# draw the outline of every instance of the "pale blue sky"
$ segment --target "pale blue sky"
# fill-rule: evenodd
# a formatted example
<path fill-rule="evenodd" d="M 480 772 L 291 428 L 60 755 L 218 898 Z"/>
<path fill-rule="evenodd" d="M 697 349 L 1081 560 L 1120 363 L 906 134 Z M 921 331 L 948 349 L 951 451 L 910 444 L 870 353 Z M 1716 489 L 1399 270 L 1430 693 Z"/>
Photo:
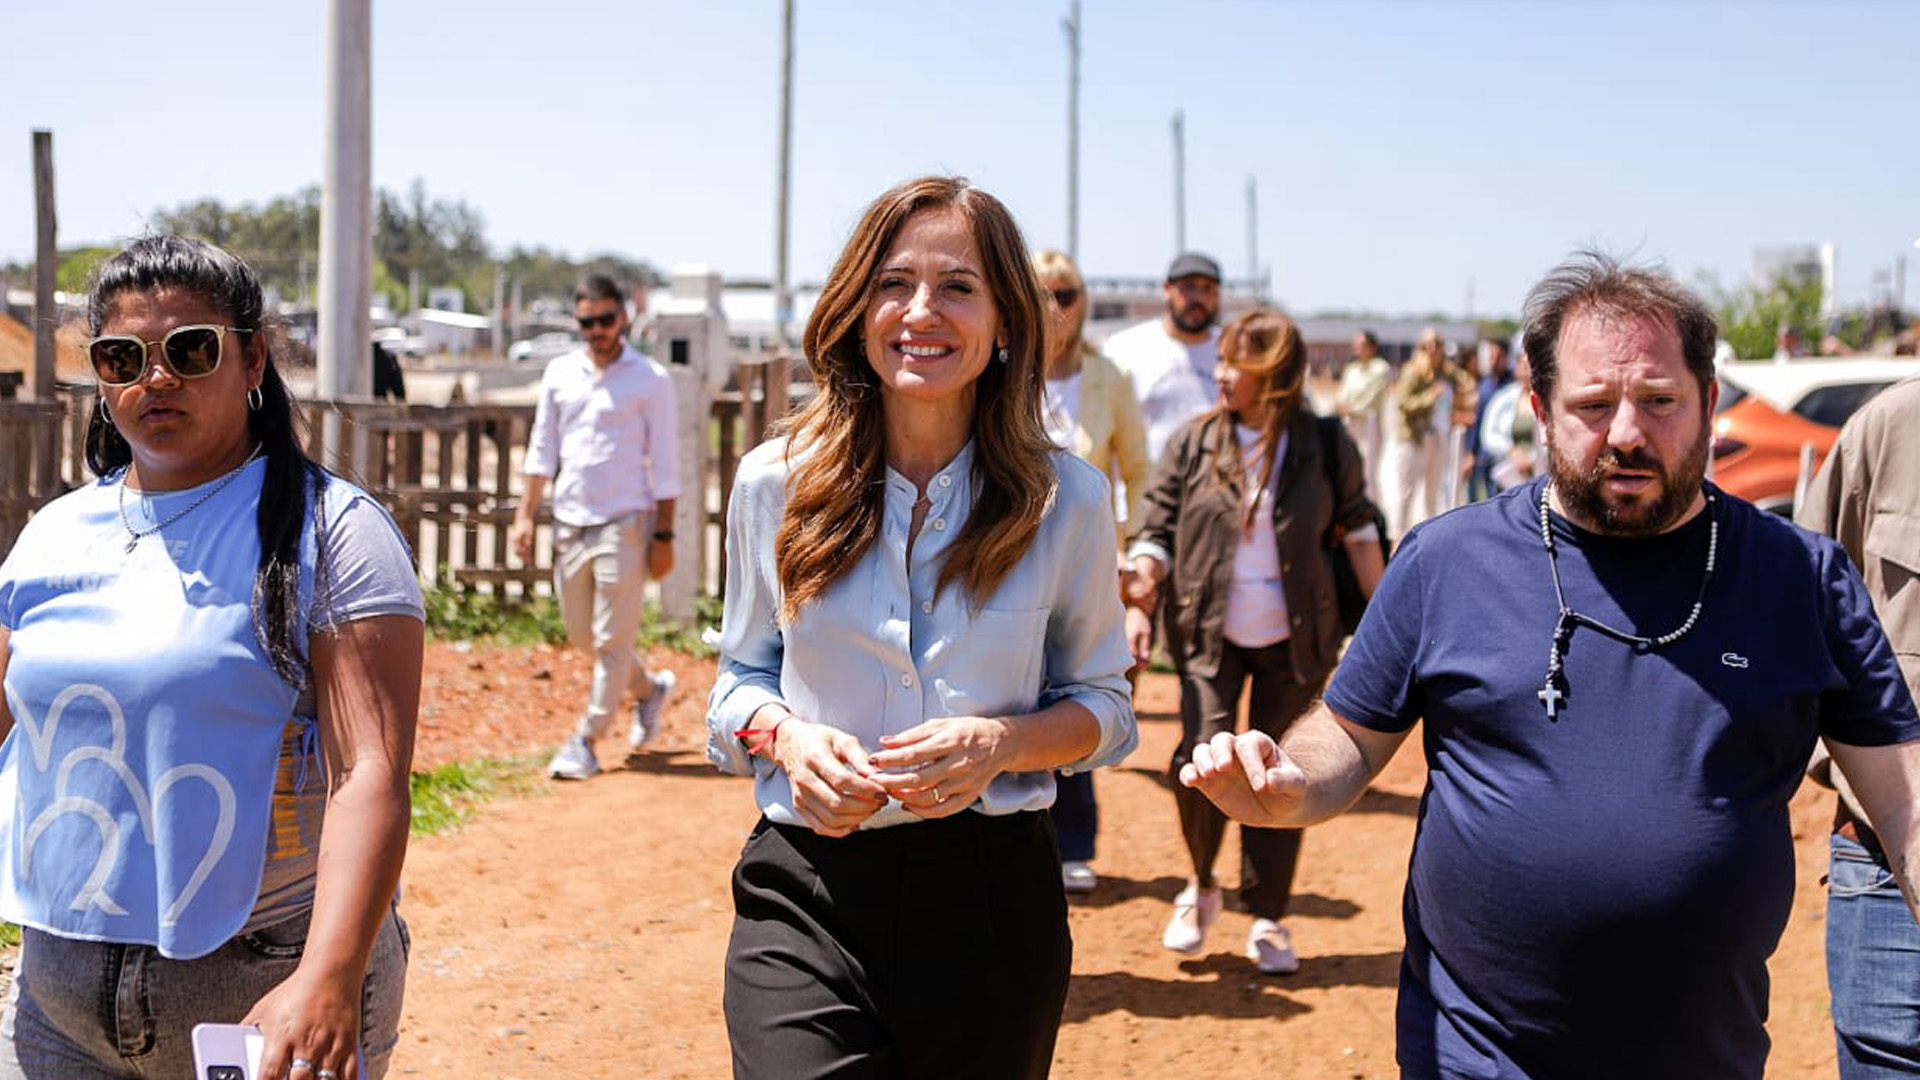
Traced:
<path fill-rule="evenodd" d="M 1836 242 L 1842 302 L 1866 301 L 1873 271 L 1889 267 L 1920 233 L 1920 134 L 1915 131 L 1920 2 L 1812 2 L 1312 2 L 1083 0 L 1081 263 L 1090 275 L 1159 275 L 1174 247 L 1170 115 L 1185 111 L 1189 245 L 1215 252 L 1235 276 L 1247 269 L 1246 180 L 1259 183 L 1259 256 L 1288 308 L 1463 313 L 1471 281 L 1474 314 L 1513 313 L 1528 285 L 1571 248 L 1591 242 L 1664 260 L 1688 281 L 1703 269 L 1737 282 L 1755 244 Z M 464 197 L 484 214 L 493 245 L 544 244 L 577 256 L 610 249 L 666 265 L 704 261 L 735 277 L 767 277 L 773 268 L 778 0 L 466 2 L 379 0 L 374 5 L 374 183 L 399 190 L 420 177 L 435 195 Z M 62 246 L 136 235 L 151 211 L 200 196 L 257 202 L 319 179 L 324 5 L 320 0 L 51 3 L 9 0 L 0 87 L 0 261 L 31 257 L 30 129 L 54 129 Z M 1034 245 L 1065 245 L 1065 0 L 797 0 L 792 276 L 819 280 L 862 204 L 893 181 L 927 171 L 963 173 L 1007 201 Z"/>

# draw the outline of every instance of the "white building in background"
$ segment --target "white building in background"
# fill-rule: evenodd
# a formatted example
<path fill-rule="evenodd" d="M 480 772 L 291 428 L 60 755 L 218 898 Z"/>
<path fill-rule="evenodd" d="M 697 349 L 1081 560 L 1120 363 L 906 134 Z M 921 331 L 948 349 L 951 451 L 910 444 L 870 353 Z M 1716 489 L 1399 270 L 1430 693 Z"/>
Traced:
<path fill-rule="evenodd" d="M 1753 248 L 1750 260 L 1749 275 L 1751 284 L 1762 287 L 1769 286 L 1784 277 L 1796 280 L 1818 282 L 1821 291 L 1820 312 L 1823 319 L 1832 317 L 1834 309 L 1834 290 L 1837 249 L 1832 241 L 1815 244 L 1758 245 Z"/>
<path fill-rule="evenodd" d="M 462 312 L 422 308 L 412 314 L 416 334 L 421 340 L 422 351 L 429 355 L 441 353 L 468 354 L 480 350 L 491 325 L 491 317 L 484 315 L 472 315 Z"/>

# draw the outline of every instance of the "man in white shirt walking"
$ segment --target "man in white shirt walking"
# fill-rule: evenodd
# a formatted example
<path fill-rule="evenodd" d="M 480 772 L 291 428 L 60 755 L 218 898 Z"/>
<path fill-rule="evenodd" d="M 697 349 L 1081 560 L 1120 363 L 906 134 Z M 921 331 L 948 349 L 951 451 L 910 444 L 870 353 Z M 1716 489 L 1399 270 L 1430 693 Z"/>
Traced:
<path fill-rule="evenodd" d="M 524 562 L 532 557 L 535 516 L 550 479 L 553 484 L 555 591 L 570 641 L 593 652 L 594 672 L 588 704 L 575 732 L 555 753 L 548 770 L 554 778 L 584 780 L 600 771 L 593 747 L 629 694 L 636 696 L 629 745 L 638 750 L 657 735 L 662 710 L 676 682 L 671 672 L 648 673 L 634 649 L 647 577 L 665 575 L 673 565 L 673 514 L 678 491 L 675 391 L 664 368 L 626 343 L 629 322 L 623 291 L 613 279 L 598 274 L 584 279 L 574 293 L 576 318 L 587 347 L 555 358 L 544 372 L 524 466 L 526 490 L 508 535 L 516 556 Z"/>
<path fill-rule="evenodd" d="M 1213 372 L 1219 360 L 1217 323 L 1221 302 L 1221 273 L 1217 261 L 1204 254 L 1190 252 L 1178 256 L 1170 266 L 1163 287 L 1168 313 L 1117 333 L 1107 340 L 1102 352 L 1131 378 L 1145 419 L 1149 459 L 1157 462 L 1170 437 L 1183 423 L 1216 404 L 1218 392 Z"/>

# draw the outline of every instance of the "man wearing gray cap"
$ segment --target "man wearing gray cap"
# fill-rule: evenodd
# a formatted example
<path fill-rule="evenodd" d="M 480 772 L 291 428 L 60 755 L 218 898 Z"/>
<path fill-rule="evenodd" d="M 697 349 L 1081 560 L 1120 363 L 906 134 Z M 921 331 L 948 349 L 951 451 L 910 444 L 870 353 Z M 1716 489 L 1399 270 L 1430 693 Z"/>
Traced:
<path fill-rule="evenodd" d="M 1191 252 L 1178 256 L 1169 267 L 1163 287 L 1167 314 L 1121 331 L 1107 340 L 1102 351 L 1132 380 L 1145 419 L 1149 458 L 1156 462 L 1173 432 L 1186 421 L 1216 403 L 1217 387 L 1213 372 L 1218 360 L 1218 326 L 1221 275 L 1218 263 L 1207 255 Z"/>

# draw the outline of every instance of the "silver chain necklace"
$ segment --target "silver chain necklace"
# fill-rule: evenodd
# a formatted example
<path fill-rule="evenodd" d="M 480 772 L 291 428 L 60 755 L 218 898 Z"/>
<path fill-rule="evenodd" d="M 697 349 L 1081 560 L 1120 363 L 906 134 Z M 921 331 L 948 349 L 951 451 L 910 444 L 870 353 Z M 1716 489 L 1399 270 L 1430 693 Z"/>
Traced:
<path fill-rule="evenodd" d="M 1551 488 L 1550 484 L 1542 486 L 1539 507 L 1541 536 L 1547 554 L 1559 612 L 1550 644 L 1549 662 L 1543 688 L 1535 694 L 1542 704 L 1550 721 L 1556 720 L 1560 704 L 1565 698 L 1564 687 L 1563 653 L 1576 627 L 1583 625 L 1631 646 L 1640 653 L 1669 645 L 1683 637 L 1695 627 L 1703 610 L 1705 597 L 1715 569 L 1719 522 L 1715 512 L 1717 497 L 1710 488 L 1705 491 L 1706 507 L 1709 523 L 1709 538 L 1704 570 L 1698 594 L 1685 620 L 1673 631 L 1654 637 L 1646 637 L 1627 633 L 1570 608 L 1566 602 L 1557 564 L 1557 551 L 1550 530 L 1548 499 Z"/>
<path fill-rule="evenodd" d="M 232 482 L 246 467 L 260 455 L 261 445 L 256 443 L 247 458 L 223 476 L 206 491 L 184 508 L 145 530 L 135 530 L 128 517 L 125 503 L 126 481 L 124 475 L 118 491 L 118 509 L 120 520 L 130 536 L 125 547 L 125 553 L 131 553 L 142 539 L 160 532 L 207 502 Z"/>

